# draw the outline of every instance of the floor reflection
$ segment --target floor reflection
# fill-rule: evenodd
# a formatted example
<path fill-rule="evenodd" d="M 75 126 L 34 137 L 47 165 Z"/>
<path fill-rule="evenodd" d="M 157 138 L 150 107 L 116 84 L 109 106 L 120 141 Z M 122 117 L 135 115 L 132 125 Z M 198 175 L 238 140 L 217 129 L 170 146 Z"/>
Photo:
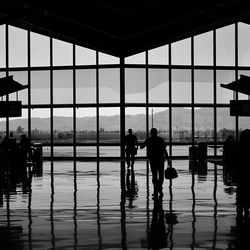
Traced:
<path fill-rule="evenodd" d="M 165 223 L 164 218 L 164 211 L 162 203 L 162 199 L 155 198 L 153 202 L 155 204 L 154 205 L 152 213 L 152 220 L 150 228 L 148 235 L 149 248 L 154 249 L 158 249 L 167 247 L 167 239 L 168 235 L 167 235 Z"/>
<path fill-rule="evenodd" d="M 18 182 L 13 189 L 11 182 L 1 182 L 0 223 L 0 237 L 11 247 L 17 249 L 103 249 L 111 248 L 120 249 L 159 249 L 166 248 L 173 249 L 177 248 L 194 249 L 200 248 L 211 249 L 239 249 L 243 242 L 249 245 L 248 237 L 250 231 L 249 221 L 241 221 L 236 217 L 235 198 L 235 186 L 224 179 L 226 175 L 222 167 L 208 163 L 201 165 L 187 161 L 173 161 L 173 164 L 178 171 L 179 176 L 176 180 L 164 180 L 164 195 L 162 199 L 152 200 L 152 184 L 148 161 L 136 161 L 134 168 L 127 169 L 124 162 L 98 162 L 45 162 L 41 172 L 34 174 L 27 188 Z"/>
<path fill-rule="evenodd" d="M 127 169 L 126 178 L 126 197 L 128 202 L 128 206 L 129 208 L 133 208 L 133 201 L 137 199 L 138 195 L 138 187 L 139 189 L 135 176 L 134 166 L 132 166 L 131 169 Z"/>

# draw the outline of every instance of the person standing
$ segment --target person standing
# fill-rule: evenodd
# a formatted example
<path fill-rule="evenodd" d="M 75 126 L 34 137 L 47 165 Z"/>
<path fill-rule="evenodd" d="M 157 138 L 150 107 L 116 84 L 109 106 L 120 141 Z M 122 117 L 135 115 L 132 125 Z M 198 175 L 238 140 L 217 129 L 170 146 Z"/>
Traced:
<path fill-rule="evenodd" d="M 164 174 L 164 169 L 165 157 L 167 160 L 170 165 L 170 161 L 166 147 L 166 145 L 163 138 L 158 136 L 158 132 L 156 128 L 152 128 L 150 131 L 151 136 L 144 141 L 140 147 L 142 149 L 147 146 L 147 157 L 149 158 L 151 171 L 152 175 L 152 181 L 154 190 L 153 195 L 156 199 L 158 196 L 158 192 L 161 198 L 163 195 L 162 188 L 163 190 Z"/>
<path fill-rule="evenodd" d="M 133 167 L 135 159 L 135 155 L 137 154 L 138 144 L 137 136 L 134 134 L 133 133 L 132 128 L 128 129 L 128 133 L 125 138 L 126 150 L 125 148 L 126 157 L 127 167 L 129 168 L 130 166 Z"/>

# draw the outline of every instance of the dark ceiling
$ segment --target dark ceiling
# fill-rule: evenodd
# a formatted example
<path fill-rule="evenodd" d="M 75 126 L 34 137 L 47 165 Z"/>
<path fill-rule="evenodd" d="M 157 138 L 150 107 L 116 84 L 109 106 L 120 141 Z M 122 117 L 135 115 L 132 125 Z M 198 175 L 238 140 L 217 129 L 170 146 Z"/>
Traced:
<path fill-rule="evenodd" d="M 69 1 L 55 0 L 1 0 L 0 5 L 0 24 L 6 23 L 66 41 L 70 42 L 116 56 L 121 57 L 125 57 L 172 42 L 176 41 L 236 22 L 250 22 L 250 0 L 202 0 L 198 1 L 162 0 L 85 0 L 77 1 L 73 0 Z"/>

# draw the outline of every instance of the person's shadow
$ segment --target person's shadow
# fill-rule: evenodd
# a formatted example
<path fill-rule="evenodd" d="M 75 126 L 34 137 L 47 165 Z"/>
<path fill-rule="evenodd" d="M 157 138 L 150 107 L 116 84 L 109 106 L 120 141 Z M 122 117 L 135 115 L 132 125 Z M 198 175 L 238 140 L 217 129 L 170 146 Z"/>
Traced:
<path fill-rule="evenodd" d="M 134 169 L 132 166 L 131 170 L 129 169 L 127 170 L 126 179 L 126 196 L 128 200 L 129 204 L 129 208 L 133 208 L 133 202 L 138 196 L 138 185 L 135 179 L 135 176 Z"/>
<path fill-rule="evenodd" d="M 150 229 L 148 233 L 148 242 L 150 249 L 157 249 L 166 248 L 168 243 L 167 241 L 168 235 L 166 231 L 166 228 L 164 218 L 164 211 L 162 205 L 162 199 L 154 199 L 154 205 L 152 213 L 152 220 Z"/>

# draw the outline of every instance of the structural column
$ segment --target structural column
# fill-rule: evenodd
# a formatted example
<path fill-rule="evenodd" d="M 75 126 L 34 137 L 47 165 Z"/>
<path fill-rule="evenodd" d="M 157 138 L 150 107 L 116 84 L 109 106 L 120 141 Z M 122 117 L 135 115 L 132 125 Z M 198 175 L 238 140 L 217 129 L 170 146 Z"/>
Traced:
<path fill-rule="evenodd" d="M 121 150 L 120 155 L 121 157 L 125 157 L 125 73 L 124 58 L 120 58 L 120 141 L 121 145 L 120 150 Z"/>

